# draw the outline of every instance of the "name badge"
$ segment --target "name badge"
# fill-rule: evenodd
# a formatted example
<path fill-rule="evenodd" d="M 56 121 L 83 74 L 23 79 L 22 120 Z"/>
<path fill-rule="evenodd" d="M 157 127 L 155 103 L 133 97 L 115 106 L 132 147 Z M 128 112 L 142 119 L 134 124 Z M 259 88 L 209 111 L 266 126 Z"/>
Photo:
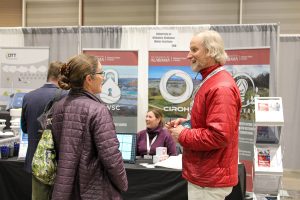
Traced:
<path fill-rule="evenodd" d="M 152 159 L 152 155 L 144 155 L 144 157 L 142 158 L 147 159 Z"/>

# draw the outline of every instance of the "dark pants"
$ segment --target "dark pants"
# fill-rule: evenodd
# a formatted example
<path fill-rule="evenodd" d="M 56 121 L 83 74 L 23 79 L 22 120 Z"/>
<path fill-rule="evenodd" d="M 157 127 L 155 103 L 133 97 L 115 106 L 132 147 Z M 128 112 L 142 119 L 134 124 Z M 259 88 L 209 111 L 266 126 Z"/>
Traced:
<path fill-rule="evenodd" d="M 44 184 L 34 177 L 34 175 L 32 175 L 32 200 L 50 200 L 51 198 L 52 190 L 52 186 Z"/>

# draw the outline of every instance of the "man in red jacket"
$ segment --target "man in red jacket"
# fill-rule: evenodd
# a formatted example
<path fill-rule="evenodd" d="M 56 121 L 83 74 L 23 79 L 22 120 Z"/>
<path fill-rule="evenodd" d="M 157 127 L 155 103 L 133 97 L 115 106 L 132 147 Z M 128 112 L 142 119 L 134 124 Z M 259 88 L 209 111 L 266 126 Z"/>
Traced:
<path fill-rule="evenodd" d="M 204 31 L 193 37 L 190 43 L 190 50 L 187 57 L 190 61 L 192 70 L 201 73 L 202 77 L 202 81 L 194 91 L 190 108 L 190 113 L 186 119 L 182 118 L 177 119 L 170 122 L 166 125 L 174 139 L 178 141 L 183 148 L 183 168 L 182 175 L 188 182 L 188 195 L 189 199 L 222 200 L 231 193 L 232 189 L 238 182 L 238 130 L 240 117 L 241 103 L 239 90 L 232 76 L 222 67 L 225 63 L 227 56 L 221 36 L 216 31 Z"/>

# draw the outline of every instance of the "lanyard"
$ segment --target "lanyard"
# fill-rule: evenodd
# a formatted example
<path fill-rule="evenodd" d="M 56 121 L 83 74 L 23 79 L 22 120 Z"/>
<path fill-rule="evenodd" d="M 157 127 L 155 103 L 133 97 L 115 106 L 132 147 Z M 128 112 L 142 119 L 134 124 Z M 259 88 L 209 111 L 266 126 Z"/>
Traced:
<path fill-rule="evenodd" d="M 147 155 L 151 154 L 150 153 L 150 150 L 152 145 L 155 141 L 157 139 L 157 135 L 152 139 L 151 144 L 149 144 L 150 142 L 149 143 L 150 140 L 148 132 L 147 134 Z"/>
<path fill-rule="evenodd" d="M 191 117 L 191 113 L 190 115 L 194 102 L 194 99 L 197 93 L 203 84 L 210 78 L 219 72 L 225 69 L 223 68 L 225 67 L 221 67 L 219 68 L 218 68 L 213 71 L 202 81 L 201 82 L 194 91 L 192 95 L 192 100 L 191 100 L 189 112 L 187 116 L 187 118 L 189 121 Z"/>

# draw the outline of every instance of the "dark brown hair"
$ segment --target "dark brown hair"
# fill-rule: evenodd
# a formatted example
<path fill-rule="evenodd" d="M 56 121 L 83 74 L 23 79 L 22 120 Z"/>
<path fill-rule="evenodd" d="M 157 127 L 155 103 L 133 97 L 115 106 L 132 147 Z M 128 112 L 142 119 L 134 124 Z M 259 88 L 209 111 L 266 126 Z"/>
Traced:
<path fill-rule="evenodd" d="M 158 109 L 154 108 L 150 110 L 147 112 L 152 112 L 156 118 L 160 119 L 159 126 L 164 126 L 164 116 L 162 111 Z"/>
<path fill-rule="evenodd" d="M 60 79 L 58 83 L 61 88 L 67 90 L 71 88 L 82 88 L 83 86 L 84 80 L 87 75 L 91 74 L 95 74 L 98 66 L 98 61 L 97 57 L 91 55 L 85 54 L 80 54 L 70 58 L 68 62 L 64 64 L 61 70 L 61 75 Z"/>

